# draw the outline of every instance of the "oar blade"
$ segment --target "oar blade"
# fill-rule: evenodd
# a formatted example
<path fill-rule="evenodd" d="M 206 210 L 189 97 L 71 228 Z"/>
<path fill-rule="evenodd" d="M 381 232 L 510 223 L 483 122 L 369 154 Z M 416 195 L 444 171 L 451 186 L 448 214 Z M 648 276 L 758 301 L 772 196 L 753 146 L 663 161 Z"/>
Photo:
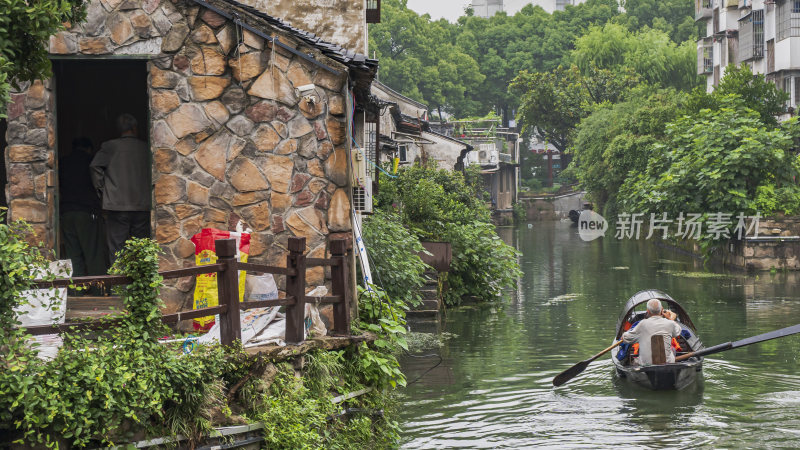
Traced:
<path fill-rule="evenodd" d="M 789 336 L 795 334 L 800 333 L 800 324 L 792 326 L 770 332 L 733 342 L 730 349 L 733 349 L 782 337 Z"/>
<path fill-rule="evenodd" d="M 583 372 L 592 360 L 585 360 L 571 367 L 559 374 L 554 378 L 552 382 L 554 386 L 558 387 L 564 384 L 579 374 Z"/>

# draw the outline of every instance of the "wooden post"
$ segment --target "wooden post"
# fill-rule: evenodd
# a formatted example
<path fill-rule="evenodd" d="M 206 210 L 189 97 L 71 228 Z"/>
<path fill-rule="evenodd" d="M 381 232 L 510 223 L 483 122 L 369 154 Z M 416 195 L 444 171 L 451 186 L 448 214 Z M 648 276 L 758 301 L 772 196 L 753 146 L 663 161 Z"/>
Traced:
<path fill-rule="evenodd" d="M 218 294 L 219 305 L 227 305 L 227 310 L 220 314 L 220 340 L 223 345 L 230 345 L 237 340 L 241 339 L 241 329 L 239 303 L 238 272 L 235 266 L 237 249 L 235 239 L 223 239 L 215 241 L 215 250 L 219 263 L 226 264 L 225 269 L 217 274 Z"/>
<path fill-rule="evenodd" d="M 286 311 L 286 320 L 285 341 L 290 344 L 298 344 L 304 341 L 304 332 L 305 326 L 304 321 L 305 301 L 304 303 L 305 292 L 306 258 L 304 254 L 306 243 L 305 237 L 290 237 L 288 241 L 289 254 L 287 256 L 287 268 L 295 270 L 295 276 L 287 276 L 286 283 L 286 293 L 287 297 L 294 297 L 297 301 L 292 305 L 287 306 Z"/>
<path fill-rule="evenodd" d="M 347 252 L 345 239 L 335 239 L 330 242 L 330 248 L 332 259 L 336 261 L 336 265 L 331 267 L 332 289 L 332 295 L 342 295 L 342 300 L 333 305 L 333 334 L 346 336 L 350 334 L 350 316 L 349 305 L 350 301 L 349 286 L 350 281 L 348 260 L 346 256 Z"/>

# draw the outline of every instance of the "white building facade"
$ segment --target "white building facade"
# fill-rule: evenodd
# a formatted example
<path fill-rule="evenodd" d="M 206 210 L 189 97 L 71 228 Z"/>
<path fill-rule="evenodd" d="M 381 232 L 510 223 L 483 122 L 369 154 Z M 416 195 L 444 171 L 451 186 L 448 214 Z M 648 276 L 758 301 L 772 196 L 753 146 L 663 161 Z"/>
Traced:
<path fill-rule="evenodd" d="M 800 0 L 695 0 L 696 20 L 704 23 L 706 27 L 705 37 L 698 41 L 698 74 L 706 76 L 706 89 L 710 93 L 718 83 L 728 65 L 746 63 L 754 73 L 763 74 L 790 95 L 789 106 L 794 108 L 800 101 Z"/>

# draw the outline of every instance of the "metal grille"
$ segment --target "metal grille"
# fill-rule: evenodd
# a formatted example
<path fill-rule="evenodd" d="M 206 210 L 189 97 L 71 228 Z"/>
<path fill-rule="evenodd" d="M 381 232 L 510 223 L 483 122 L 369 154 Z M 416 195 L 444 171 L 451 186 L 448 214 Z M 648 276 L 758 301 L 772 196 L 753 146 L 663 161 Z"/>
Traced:
<path fill-rule="evenodd" d="M 367 0 L 366 5 L 366 23 L 380 23 L 381 19 L 381 11 L 380 0 Z"/>
<path fill-rule="evenodd" d="M 756 58 L 760 58 L 764 56 L 764 10 L 753 10 L 753 56 Z"/>
<path fill-rule="evenodd" d="M 367 194 L 365 189 L 359 186 L 356 186 L 352 188 L 353 190 L 353 207 L 355 211 L 362 212 L 366 212 L 367 200 Z"/>
<path fill-rule="evenodd" d="M 779 41 L 789 37 L 795 37 L 800 36 L 800 0 L 785 0 L 782 2 L 778 3 L 777 9 L 776 28 L 776 40 Z"/>
<path fill-rule="evenodd" d="M 366 175 L 374 179 L 375 179 L 376 171 L 375 165 L 378 164 L 377 157 L 377 122 L 365 122 L 364 134 L 365 156 L 367 160 L 365 163 L 366 165 Z"/>
<path fill-rule="evenodd" d="M 762 58 L 764 55 L 764 9 L 756 10 L 739 20 L 739 61 L 746 61 L 751 59 Z"/>

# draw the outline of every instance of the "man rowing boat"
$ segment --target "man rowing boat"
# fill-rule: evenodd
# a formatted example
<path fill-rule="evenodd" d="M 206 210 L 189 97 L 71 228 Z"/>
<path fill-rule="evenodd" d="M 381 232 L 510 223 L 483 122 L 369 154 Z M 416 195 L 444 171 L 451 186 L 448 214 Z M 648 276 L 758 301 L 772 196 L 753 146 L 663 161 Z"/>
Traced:
<path fill-rule="evenodd" d="M 652 360 L 651 337 L 654 335 L 662 335 L 665 348 L 666 363 L 675 363 L 675 355 L 671 343 L 673 338 L 679 336 L 681 332 L 681 326 L 675 321 L 676 315 L 674 312 L 663 310 L 661 303 L 658 299 L 650 299 L 647 303 L 647 313 L 646 318 L 642 320 L 634 327 L 622 334 L 622 339 L 624 343 L 632 344 L 639 343 L 639 352 L 638 365 L 652 365 Z"/>

